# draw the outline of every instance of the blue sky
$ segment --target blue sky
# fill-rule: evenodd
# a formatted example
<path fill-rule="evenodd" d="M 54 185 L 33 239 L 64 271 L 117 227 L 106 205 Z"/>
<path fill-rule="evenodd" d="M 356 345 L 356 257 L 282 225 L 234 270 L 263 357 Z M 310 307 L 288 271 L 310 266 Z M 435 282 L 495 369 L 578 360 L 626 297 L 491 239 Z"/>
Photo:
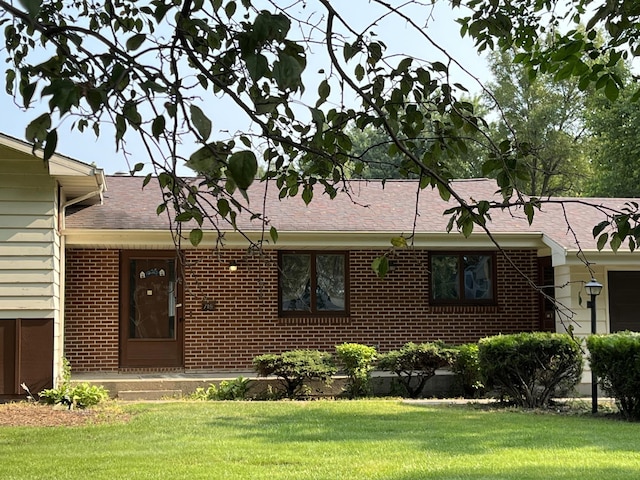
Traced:
<path fill-rule="evenodd" d="M 477 54 L 468 39 L 462 40 L 459 35 L 459 27 L 453 21 L 454 15 L 445 2 L 438 2 L 433 12 L 430 6 L 421 6 L 407 12 L 417 25 L 426 26 L 425 31 L 475 76 L 484 81 L 488 81 L 489 75 L 485 59 Z M 103 133 L 98 140 L 91 130 L 81 133 L 70 130 L 73 119 L 66 119 L 58 128 L 58 153 L 89 163 L 94 162 L 108 174 L 129 170 L 126 157 L 122 152 L 116 152 L 111 131 L 107 125 L 102 127 Z M 420 36 L 406 28 L 406 22 L 387 19 L 376 27 L 379 34 L 378 38 L 387 44 L 389 52 L 406 52 L 428 60 L 442 60 L 436 48 L 428 47 Z M 26 125 L 39 114 L 37 104 L 26 112 L 14 104 L 13 99 L 5 93 L 3 83 L 0 95 L 0 131 L 23 140 Z M 213 104 L 211 100 L 203 98 L 203 109 L 207 107 L 216 112 L 213 116 L 214 134 L 227 137 L 228 133 L 248 127 L 243 117 L 236 114 L 228 104 L 222 103 Z M 346 2 L 336 2 L 336 7 L 342 15 L 364 28 L 378 13 L 368 0 L 350 0 Z M 130 165 L 140 162 L 147 162 L 147 154 L 136 136 L 127 137 L 127 151 Z M 318 68 L 314 58 L 315 52 L 308 57 L 309 91 L 315 91 L 314 83 L 319 82 Z M 468 86 L 472 92 L 480 90 L 478 86 L 462 72 L 454 72 L 456 80 Z M 184 155 L 188 157 L 195 146 L 185 145 Z M 180 173 L 189 174 L 190 170 L 183 168 Z M 321 56 L 321 47 L 317 45 L 317 54 Z M 300 11 L 305 15 L 309 15 L 309 10 Z M 308 2 L 307 9 L 311 8 L 312 2 Z"/>

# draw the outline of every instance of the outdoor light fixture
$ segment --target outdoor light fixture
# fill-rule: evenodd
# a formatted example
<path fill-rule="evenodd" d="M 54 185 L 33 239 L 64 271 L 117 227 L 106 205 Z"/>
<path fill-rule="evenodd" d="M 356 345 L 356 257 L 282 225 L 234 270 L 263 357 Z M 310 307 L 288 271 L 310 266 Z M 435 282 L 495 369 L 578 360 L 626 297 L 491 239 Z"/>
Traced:
<path fill-rule="evenodd" d="M 229 264 L 229 271 L 231 272 L 233 272 L 237 271 L 238 267 L 238 265 L 236 261 L 231 261 Z"/>
<path fill-rule="evenodd" d="M 585 290 L 588 295 L 590 295 L 590 301 L 587 302 L 587 307 L 591 309 L 591 334 L 596 334 L 596 297 L 602 292 L 603 285 L 593 278 L 585 286 Z M 598 410 L 597 379 L 592 369 L 591 373 L 592 377 L 592 413 L 595 414 Z"/>
<path fill-rule="evenodd" d="M 598 296 L 601 292 L 603 285 L 593 278 L 585 285 L 586 294 L 593 296 Z"/>

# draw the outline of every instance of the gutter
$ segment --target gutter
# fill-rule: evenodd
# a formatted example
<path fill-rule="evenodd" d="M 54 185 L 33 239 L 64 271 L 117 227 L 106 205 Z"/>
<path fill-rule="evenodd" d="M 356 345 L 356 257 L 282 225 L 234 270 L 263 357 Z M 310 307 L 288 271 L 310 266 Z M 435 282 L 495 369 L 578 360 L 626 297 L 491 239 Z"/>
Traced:
<path fill-rule="evenodd" d="M 97 180 L 98 184 L 98 189 L 81 196 L 68 201 L 64 203 L 61 207 L 60 216 L 61 214 L 60 231 L 63 232 L 66 228 L 66 209 L 70 206 L 74 205 L 92 197 L 99 196 L 100 200 L 100 205 L 103 205 L 104 199 L 103 194 L 106 189 L 105 187 L 105 183 L 103 180 L 103 175 L 97 173 L 95 169 L 94 169 L 93 173 Z"/>

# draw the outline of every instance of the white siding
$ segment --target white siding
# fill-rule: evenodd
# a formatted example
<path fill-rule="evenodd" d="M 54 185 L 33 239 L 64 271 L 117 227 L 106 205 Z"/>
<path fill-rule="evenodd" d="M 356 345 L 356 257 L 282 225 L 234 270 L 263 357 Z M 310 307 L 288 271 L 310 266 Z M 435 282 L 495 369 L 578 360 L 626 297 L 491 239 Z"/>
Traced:
<path fill-rule="evenodd" d="M 59 321 L 60 287 L 59 283 L 60 259 L 59 245 L 60 241 L 57 232 L 57 183 L 49 174 L 44 164 L 41 160 L 13 153 L 7 149 L 0 149 L 0 318 L 53 318 Z"/>

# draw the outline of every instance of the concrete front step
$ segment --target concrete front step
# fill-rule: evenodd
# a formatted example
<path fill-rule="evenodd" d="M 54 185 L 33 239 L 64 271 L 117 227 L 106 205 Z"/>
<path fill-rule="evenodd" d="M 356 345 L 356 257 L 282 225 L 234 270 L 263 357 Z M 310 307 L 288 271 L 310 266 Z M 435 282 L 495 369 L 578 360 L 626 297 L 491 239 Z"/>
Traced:
<path fill-rule="evenodd" d="M 182 397 L 182 390 L 127 390 L 123 391 L 118 391 L 115 396 L 118 400 L 129 401 L 146 401 L 157 400 L 174 399 Z"/>
<path fill-rule="evenodd" d="M 209 373 L 197 374 L 175 373 L 88 373 L 72 374 L 71 384 L 88 383 L 94 385 L 101 385 L 107 389 L 111 397 L 125 400 L 159 400 L 173 397 L 186 396 L 194 392 L 198 388 L 206 389 L 212 384 L 218 385 L 223 381 L 231 381 L 241 376 L 250 380 L 249 396 L 259 395 L 269 388 L 276 390 L 283 388 L 275 377 L 261 378 L 256 377 L 254 372 L 233 372 L 231 373 Z M 453 376 L 447 371 L 443 371 L 427 382 L 426 396 L 449 397 L 451 393 Z M 396 384 L 395 374 L 387 372 L 373 372 L 372 385 L 374 393 L 383 395 L 398 394 L 399 388 Z M 318 382 L 311 382 L 312 395 L 323 396 L 339 395 L 343 392 L 347 379 L 343 376 L 336 376 L 330 388 Z"/>

